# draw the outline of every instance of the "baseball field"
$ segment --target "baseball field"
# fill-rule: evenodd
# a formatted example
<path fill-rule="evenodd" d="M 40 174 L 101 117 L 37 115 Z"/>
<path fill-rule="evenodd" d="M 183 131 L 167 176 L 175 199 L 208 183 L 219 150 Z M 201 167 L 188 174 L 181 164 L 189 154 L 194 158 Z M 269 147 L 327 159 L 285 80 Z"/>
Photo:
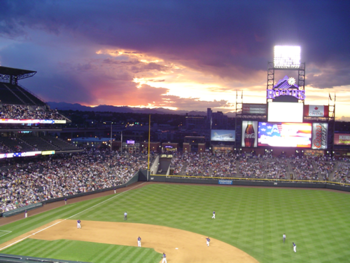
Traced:
<path fill-rule="evenodd" d="M 0 248 L 2 253 L 98 263 L 125 262 L 139 263 L 152 262 L 156 263 L 161 262 L 161 256 L 163 252 L 167 254 L 168 262 L 180 263 L 184 262 L 277 262 L 281 263 L 300 262 L 349 262 L 350 254 L 350 195 L 346 193 L 320 190 L 220 186 L 173 184 L 141 183 L 127 187 L 126 191 L 80 202 L 61 204 L 56 208 L 34 215 L 31 211 L 28 218 L 23 218 L 0 227 Z M 142 237 L 142 248 L 137 247 L 137 236 Z M 76 222 L 79 218 L 82 222 L 82 229 L 77 229 Z M 211 238 L 210 247 L 206 246 L 206 236 Z M 292 241 L 298 246 L 295 254 L 292 249 Z M 285 244 L 281 239 L 284 232 L 287 236 Z M 123 213 L 128 212 L 128 218 L 125 222 Z M 211 218 L 215 209 L 216 219 Z"/>

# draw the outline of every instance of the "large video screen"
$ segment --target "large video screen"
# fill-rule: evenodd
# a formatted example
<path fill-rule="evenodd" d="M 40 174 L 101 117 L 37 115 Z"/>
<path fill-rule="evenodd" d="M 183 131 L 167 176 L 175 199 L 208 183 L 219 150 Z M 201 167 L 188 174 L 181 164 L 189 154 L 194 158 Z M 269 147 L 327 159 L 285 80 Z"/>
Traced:
<path fill-rule="evenodd" d="M 235 130 L 211 130 L 211 141 L 229 141 L 234 142 L 235 140 Z"/>
<path fill-rule="evenodd" d="M 275 123 L 259 122 L 258 129 L 258 146 L 284 147 L 290 147 L 311 148 L 311 144 L 312 130 L 311 123 Z"/>
<path fill-rule="evenodd" d="M 286 102 L 269 102 L 268 105 L 268 122 L 295 122 L 302 123 L 303 121 L 303 105 L 304 104 L 295 102 L 296 103 Z"/>
<path fill-rule="evenodd" d="M 350 145 L 350 134 L 335 133 L 334 136 L 334 145 Z"/>

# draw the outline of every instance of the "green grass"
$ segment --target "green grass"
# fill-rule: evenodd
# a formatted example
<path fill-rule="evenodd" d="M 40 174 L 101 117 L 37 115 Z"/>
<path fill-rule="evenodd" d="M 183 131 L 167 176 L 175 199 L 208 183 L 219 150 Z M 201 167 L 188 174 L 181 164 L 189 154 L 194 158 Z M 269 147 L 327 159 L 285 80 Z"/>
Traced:
<path fill-rule="evenodd" d="M 128 211 L 128 223 L 141 223 L 168 226 L 194 232 L 221 240 L 241 249 L 257 259 L 262 263 L 276 262 L 280 263 L 301 262 L 314 263 L 331 262 L 349 262 L 350 254 L 348 247 L 350 243 L 350 194 L 318 190 L 208 186 L 165 184 L 151 184 L 144 187 L 119 194 L 68 205 L 51 211 L 0 227 L 0 230 L 13 231 L 9 234 L 0 236 L 0 244 L 39 226 L 59 218 L 66 218 L 86 220 L 123 222 L 123 212 Z M 72 260 L 78 260 L 97 263 L 102 262 L 160 262 L 160 254 L 149 249 L 119 246 L 64 240 L 50 241 L 33 240 L 27 239 L 2 251 L 4 253 Z M 292 251 L 292 242 L 297 243 L 297 254 Z M 287 235 L 286 244 L 282 243 L 282 233 Z M 213 209 L 216 211 L 216 219 L 211 219 Z"/>

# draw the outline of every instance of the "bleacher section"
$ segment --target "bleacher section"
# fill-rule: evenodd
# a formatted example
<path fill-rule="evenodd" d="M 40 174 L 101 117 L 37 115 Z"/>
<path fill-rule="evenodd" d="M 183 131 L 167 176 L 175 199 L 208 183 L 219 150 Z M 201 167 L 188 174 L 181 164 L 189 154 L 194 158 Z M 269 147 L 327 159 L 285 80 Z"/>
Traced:
<path fill-rule="evenodd" d="M 50 143 L 44 139 L 40 137 L 32 136 L 25 136 L 21 138 L 24 140 L 22 141 L 24 141 L 30 145 L 34 148 L 41 151 L 58 150 L 60 150 L 60 148 Z"/>
<path fill-rule="evenodd" d="M 30 145 L 25 142 L 19 138 L 12 138 L 4 137 L 0 137 L 0 142 L 10 149 L 6 152 L 13 152 L 11 153 L 18 152 L 24 152 L 33 151 L 33 146 Z"/>
<path fill-rule="evenodd" d="M 45 136 L 41 138 L 53 145 L 57 147 L 61 150 L 63 151 L 72 150 L 76 150 L 77 148 L 76 146 L 61 139 L 53 137 L 47 136 Z"/>
<path fill-rule="evenodd" d="M 5 145 L 7 150 L 2 150 L 0 153 L 4 153 L 9 152 L 13 153 L 20 152 L 43 151 L 54 151 L 58 152 L 77 151 L 82 151 L 82 149 L 70 143 L 63 140 L 48 136 L 41 137 L 33 136 L 23 136 L 21 137 L 15 137 L 17 138 L 9 137 L 0 137 L 0 145 Z"/>
<path fill-rule="evenodd" d="M 23 88 L 17 85 L 13 85 L 8 83 L 0 83 L 0 93 L 1 103 L 6 104 L 13 104 L 28 105 L 32 105 L 43 106 L 46 104 L 45 103 L 27 91 Z"/>
<path fill-rule="evenodd" d="M 21 100 L 8 86 L 10 86 L 10 84 L 6 83 L 0 83 L 0 95 L 1 101 L 2 103 L 11 104 L 23 104 L 23 102 Z"/>

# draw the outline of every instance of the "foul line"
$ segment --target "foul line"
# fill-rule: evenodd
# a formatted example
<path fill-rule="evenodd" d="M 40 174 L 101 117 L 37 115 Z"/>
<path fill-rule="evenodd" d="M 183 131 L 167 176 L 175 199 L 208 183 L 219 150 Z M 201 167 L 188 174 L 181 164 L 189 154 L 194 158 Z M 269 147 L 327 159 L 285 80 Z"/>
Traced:
<path fill-rule="evenodd" d="M 107 201 L 120 195 L 144 184 L 145 182 L 138 185 L 120 193 L 116 194 L 110 198 L 107 199 L 95 205 L 84 210 L 61 221 L 55 223 L 40 230 L 36 231 L 36 232 L 29 235 L 8 245 L 4 247 L 0 248 L 0 252 L 1 251 L 5 249 L 30 237 L 47 229 L 52 227 L 64 221 L 82 213 L 91 209 Z M 3 229 L 2 231 L 4 231 Z"/>

